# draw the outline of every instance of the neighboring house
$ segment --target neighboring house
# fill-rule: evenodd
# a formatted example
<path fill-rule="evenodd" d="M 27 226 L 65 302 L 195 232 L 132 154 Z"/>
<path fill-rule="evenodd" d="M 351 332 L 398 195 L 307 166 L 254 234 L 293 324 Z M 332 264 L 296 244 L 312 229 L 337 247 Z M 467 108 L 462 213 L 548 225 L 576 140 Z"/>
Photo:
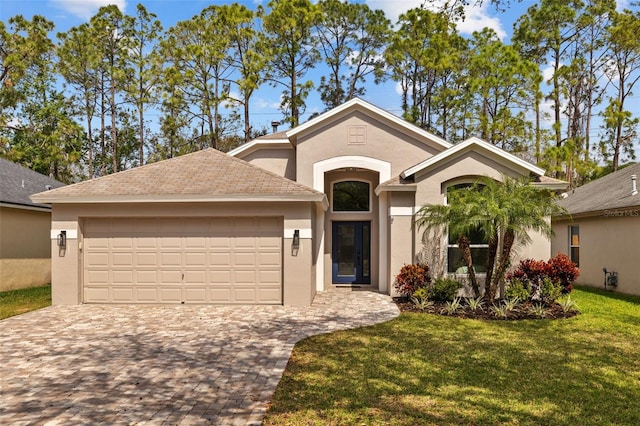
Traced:
<path fill-rule="evenodd" d="M 29 197 L 33 194 L 52 188 L 62 187 L 62 183 L 4 159 L 0 158 L 0 291 L 44 285 L 51 282 L 51 248 L 50 239 L 51 217 L 51 206 L 32 202 Z"/>
<path fill-rule="evenodd" d="M 624 293 L 640 295 L 640 285 L 638 241 L 640 241 L 640 197 L 638 190 L 637 178 L 640 174 L 640 164 L 634 164 L 591 182 L 568 193 L 559 204 L 568 210 L 569 216 L 561 216 L 552 218 L 554 233 L 552 240 L 552 253 L 561 252 L 567 254 L 580 267 L 580 275 L 576 283 L 604 288 L 605 276 L 604 268 L 610 273 L 614 273 L 617 279 L 617 286 L 610 285 L 606 288 Z"/>
<path fill-rule="evenodd" d="M 449 186 L 473 182 L 484 175 L 500 180 L 504 175 L 530 178 L 537 185 L 558 188 L 565 183 L 544 177 L 543 170 L 474 137 L 455 146 L 389 113 L 356 98 L 289 131 L 261 137 L 226 154 L 210 149 L 133 169 L 34 196 L 35 201 L 53 204 L 53 232 L 67 231 L 67 251 L 53 256 L 53 304 L 102 303 L 224 303 L 310 305 L 316 292 L 338 286 L 361 286 L 392 294 L 394 278 L 403 264 L 427 260 L 436 274 L 457 269 L 455 244 L 448 246 L 446 236 L 438 235 L 422 241 L 421 233 L 412 227 L 416 210 L 425 203 L 444 203 Z M 550 256 L 550 241 L 538 235 L 522 255 L 544 259 Z M 485 249 L 481 244 L 473 250 Z"/>

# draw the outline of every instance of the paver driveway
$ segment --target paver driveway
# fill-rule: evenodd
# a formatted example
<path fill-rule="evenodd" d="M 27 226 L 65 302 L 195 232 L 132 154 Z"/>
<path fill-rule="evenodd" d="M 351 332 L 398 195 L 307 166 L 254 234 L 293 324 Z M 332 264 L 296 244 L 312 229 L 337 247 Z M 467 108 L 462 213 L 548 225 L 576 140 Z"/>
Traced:
<path fill-rule="evenodd" d="M 275 306 L 100 306 L 94 305 L 56 306 L 0 321 L 0 424 L 259 424 L 283 372 L 295 343 L 307 336 L 382 322 L 394 318 L 400 312 L 388 296 L 366 291 L 331 291 L 318 293 L 312 307 L 298 308 Z"/>

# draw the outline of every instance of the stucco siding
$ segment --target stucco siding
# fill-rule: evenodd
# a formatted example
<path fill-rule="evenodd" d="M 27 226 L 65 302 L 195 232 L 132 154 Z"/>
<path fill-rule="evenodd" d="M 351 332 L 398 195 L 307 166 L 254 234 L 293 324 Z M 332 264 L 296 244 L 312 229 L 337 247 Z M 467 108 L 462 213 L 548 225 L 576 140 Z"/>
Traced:
<path fill-rule="evenodd" d="M 580 276 L 575 283 L 583 285 L 604 288 L 604 274 L 602 269 L 606 267 L 608 271 L 614 271 L 618 273 L 618 284 L 614 291 L 623 293 L 640 295 L 640 274 L 638 274 L 638 265 L 640 261 L 640 255 L 637 248 L 637 243 L 640 239 L 640 216 L 636 215 L 622 216 L 603 216 L 574 218 L 572 222 L 568 220 L 554 220 L 553 225 L 555 235 L 552 241 L 552 253 L 561 252 L 569 255 L 569 225 L 578 225 L 580 234 Z M 640 209 L 628 209 L 637 213 Z"/>
<path fill-rule="evenodd" d="M 438 153 L 442 149 L 437 149 L 413 138 L 402 132 L 360 112 L 354 111 L 349 114 L 327 123 L 313 131 L 304 134 L 298 135 L 296 152 L 297 160 L 297 181 L 308 186 L 313 186 L 313 164 L 323 160 L 343 156 L 362 156 L 385 161 L 391 163 L 391 175 L 398 175 L 404 170 Z M 364 131 L 363 143 L 350 143 L 350 132 Z"/>
<path fill-rule="evenodd" d="M 16 208 L 0 207 L 0 291 L 32 287 L 47 284 L 51 281 L 51 257 L 50 238 L 51 216 L 50 212 L 32 210 Z"/>
<path fill-rule="evenodd" d="M 281 149 L 265 148 L 263 149 L 257 149 L 245 155 L 239 155 L 238 157 L 248 162 L 249 163 L 290 179 L 292 180 L 296 180 L 296 151 L 293 149 Z"/>

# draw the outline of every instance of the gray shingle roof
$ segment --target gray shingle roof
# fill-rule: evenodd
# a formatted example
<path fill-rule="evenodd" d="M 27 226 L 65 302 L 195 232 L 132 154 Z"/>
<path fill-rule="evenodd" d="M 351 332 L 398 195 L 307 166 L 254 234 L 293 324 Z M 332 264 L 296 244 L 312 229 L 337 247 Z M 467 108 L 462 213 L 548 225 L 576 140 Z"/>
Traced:
<path fill-rule="evenodd" d="M 569 213 L 573 215 L 629 207 L 640 206 L 640 194 L 632 195 L 632 184 L 631 175 L 638 175 L 638 189 L 640 189 L 640 162 L 610 174 L 569 192 L 567 197 L 558 202 L 561 206 L 567 209 Z"/>
<path fill-rule="evenodd" d="M 39 201 L 54 202 L 74 202 L 72 200 L 104 202 L 127 200 L 179 200 L 190 199 L 199 200 L 229 198 L 247 199 L 266 198 L 277 200 L 282 198 L 291 199 L 301 198 L 322 200 L 325 195 L 306 186 L 263 169 L 213 149 L 206 149 L 197 152 L 131 169 L 39 194 L 33 197 Z"/>
<path fill-rule="evenodd" d="M 0 203 L 28 206 L 44 207 L 48 208 L 51 206 L 35 203 L 29 197 L 33 194 L 47 190 L 48 184 L 52 188 L 58 188 L 65 185 L 58 181 L 24 167 L 2 158 L 0 158 Z"/>

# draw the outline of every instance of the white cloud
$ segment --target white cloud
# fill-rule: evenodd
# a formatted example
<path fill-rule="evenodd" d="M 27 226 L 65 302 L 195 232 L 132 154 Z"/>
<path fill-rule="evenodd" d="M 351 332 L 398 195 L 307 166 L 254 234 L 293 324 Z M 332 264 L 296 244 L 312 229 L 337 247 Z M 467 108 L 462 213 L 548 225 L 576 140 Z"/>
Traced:
<path fill-rule="evenodd" d="M 98 11 L 100 7 L 111 5 L 116 5 L 124 13 L 126 6 L 126 0 L 51 0 L 52 5 L 85 20 L 89 20 Z"/>
<path fill-rule="evenodd" d="M 469 35 L 476 31 L 480 31 L 486 27 L 493 29 L 502 41 L 507 35 L 499 18 L 488 14 L 488 10 L 490 6 L 490 2 L 484 1 L 481 6 L 477 6 L 475 2 L 465 7 L 465 20 L 457 23 L 457 28 L 460 33 Z M 400 1 L 378 0 L 366 0 L 367 5 L 373 9 L 380 9 L 384 11 L 386 16 L 394 25 L 397 21 L 399 16 L 409 10 L 415 8 L 419 7 L 425 2 L 422 0 L 410 0 Z M 445 0 L 440 0 L 433 3 L 432 10 L 438 10 L 445 2 Z"/>
<path fill-rule="evenodd" d="M 264 98 L 256 97 L 255 101 L 253 101 L 254 104 L 256 108 L 260 110 L 279 111 L 280 107 L 280 101 L 276 102 L 272 100 L 265 100 Z"/>
<path fill-rule="evenodd" d="M 550 82 L 553 77 L 554 73 L 554 68 L 552 65 L 548 65 L 547 67 L 542 70 L 543 80 L 544 83 Z"/>

